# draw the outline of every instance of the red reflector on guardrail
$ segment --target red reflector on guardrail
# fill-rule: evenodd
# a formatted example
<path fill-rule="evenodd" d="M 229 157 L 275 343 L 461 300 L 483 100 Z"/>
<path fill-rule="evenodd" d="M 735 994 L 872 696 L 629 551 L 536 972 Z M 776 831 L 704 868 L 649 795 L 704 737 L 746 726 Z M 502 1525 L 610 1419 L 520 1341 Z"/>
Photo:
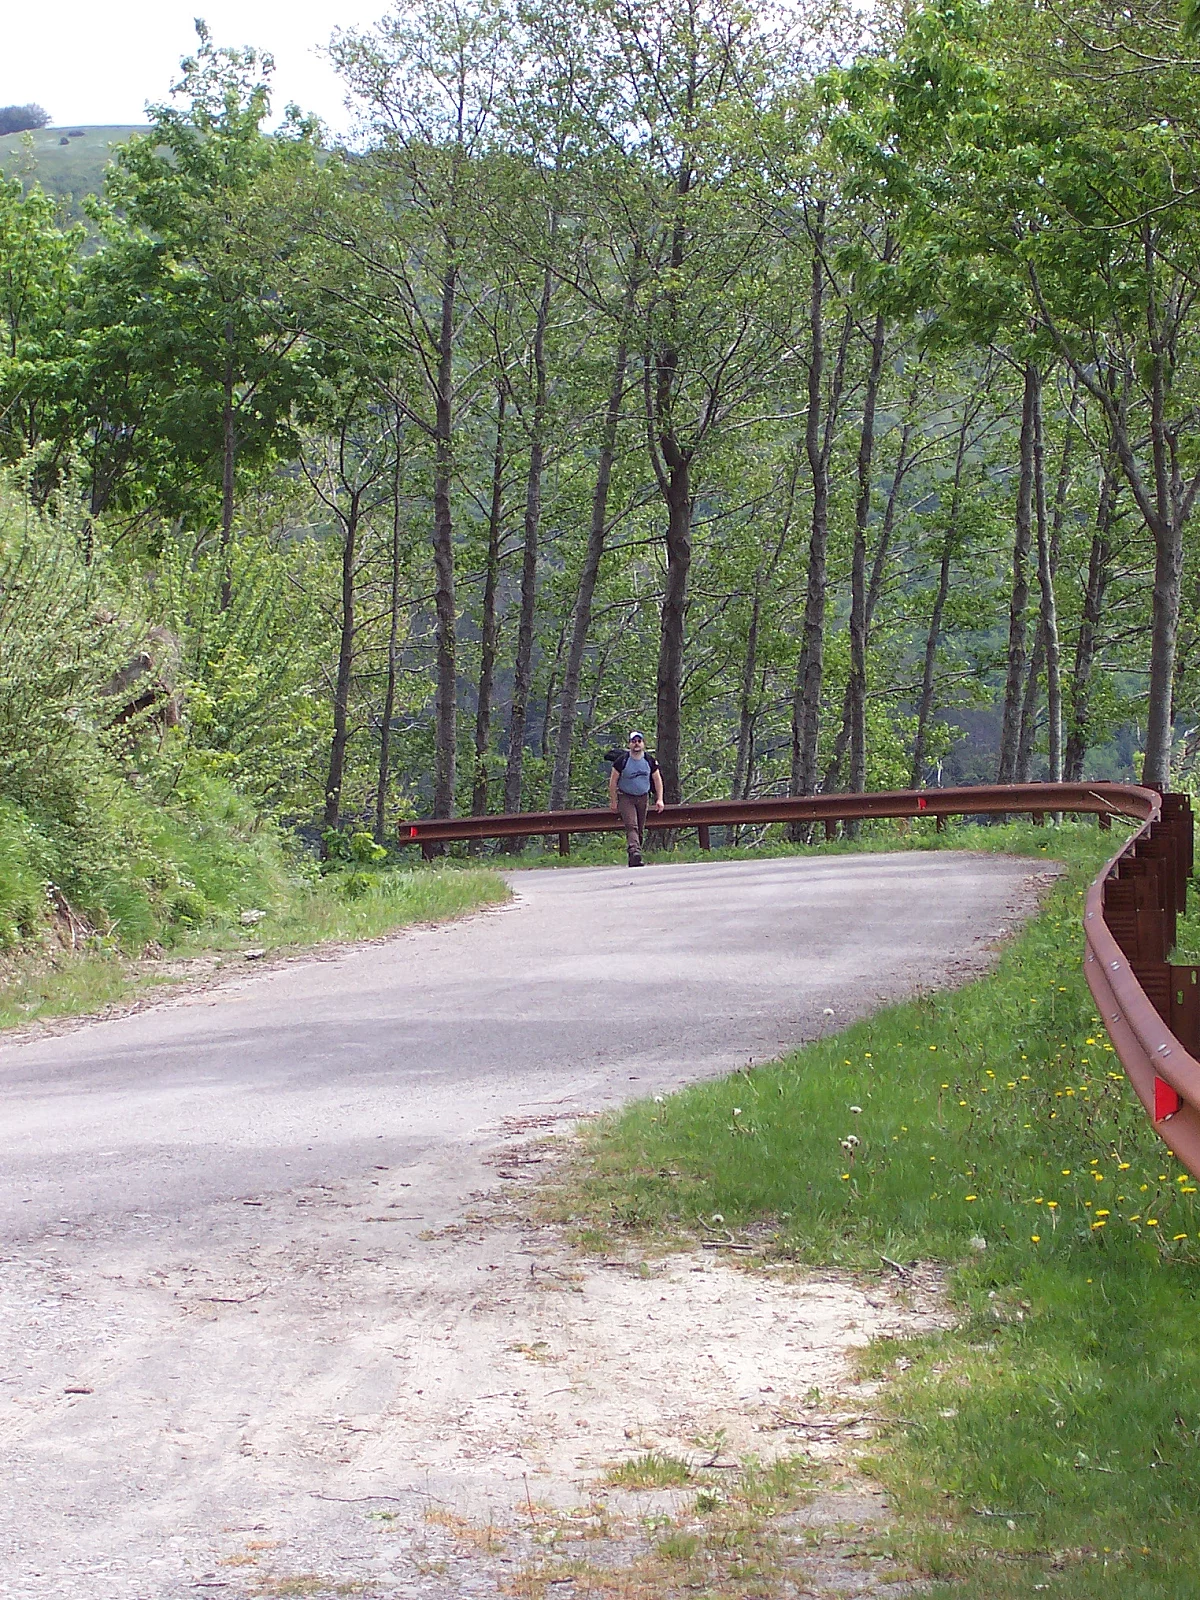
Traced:
<path fill-rule="evenodd" d="M 1181 1106 L 1181 1098 L 1178 1092 L 1157 1075 L 1154 1079 L 1154 1122 L 1164 1121 L 1178 1112 Z"/>
<path fill-rule="evenodd" d="M 410 826 L 409 835 L 409 839 L 416 839 L 418 836 L 418 828 L 414 825 Z"/>

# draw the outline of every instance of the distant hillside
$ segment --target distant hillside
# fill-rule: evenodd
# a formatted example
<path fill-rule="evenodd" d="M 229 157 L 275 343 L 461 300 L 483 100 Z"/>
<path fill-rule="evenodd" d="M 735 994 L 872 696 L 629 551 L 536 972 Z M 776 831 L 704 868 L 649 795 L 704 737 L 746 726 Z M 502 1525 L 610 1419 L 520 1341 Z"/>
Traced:
<path fill-rule="evenodd" d="M 36 181 L 49 193 L 60 197 L 68 203 L 69 214 L 75 218 L 81 215 L 80 201 L 89 194 L 99 193 L 102 189 L 104 168 L 108 164 L 112 147 L 145 130 L 142 126 L 83 126 L 69 125 L 0 137 L 0 170 L 10 177 L 19 176 L 27 185 Z M 77 131 L 79 137 L 68 137 Z"/>

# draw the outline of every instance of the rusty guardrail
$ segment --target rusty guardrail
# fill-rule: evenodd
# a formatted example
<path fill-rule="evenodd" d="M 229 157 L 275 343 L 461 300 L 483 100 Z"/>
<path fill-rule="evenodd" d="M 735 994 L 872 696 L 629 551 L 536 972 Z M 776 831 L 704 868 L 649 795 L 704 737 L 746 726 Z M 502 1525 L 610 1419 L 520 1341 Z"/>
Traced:
<path fill-rule="evenodd" d="M 1200 966 L 1170 963 L 1193 864 L 1193 822 L 1189 799 L 1124 783 L 1004 785 L 706 802 L 668 807 L 647 817 L 650 830 L 697 829 L 701 848 L 709 848 L 711 827 L 935 817 L 940 832 L 949 816 L 1027 814 L 1037 821 L 1049 813 L 1095 814 L 1103 828 L 1117 815 L 1143 823 L 1090 886 L 1085 906 L 1085 976 L 1118 1056 L 1157 1133 L 1185 1166 L 1200 1175 Z M 571 834 L 624 831 L 617 814 L 608 808 L 425 820 L 401 825 L 399 843 L 419 845 L 427 858 L 443 843 L 458 840 L 557 837 L 560 854 L 569 853 Z"/>

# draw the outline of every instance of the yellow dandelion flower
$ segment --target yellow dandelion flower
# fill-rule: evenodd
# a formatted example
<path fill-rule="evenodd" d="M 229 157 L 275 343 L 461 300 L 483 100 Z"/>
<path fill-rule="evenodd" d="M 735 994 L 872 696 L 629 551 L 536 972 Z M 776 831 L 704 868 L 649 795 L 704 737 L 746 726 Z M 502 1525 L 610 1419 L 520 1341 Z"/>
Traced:
<path fill-rule="evenodd" d="M 1032 1242 L 1040 1242 L 1040 1235 L 1035 1233 L 1031 1235 Z"/>
<path fill-rule="evenodd" d="M 972 1194 L 965 1196 L 965 1202 L 972 1202 L 977 1200 L 977 1195 Z"/>
<path fill-rule="evenodd" d="M 1180 1233 L 1173 1236 L 1173 1240 L 1177 1242 L 1181 1240 L 1186 1240 L 1189 1236 L 1185 1233 Z"/>
<path fill-rule="evenodd" d="M 1158 1219 L 1146 1219 L 1146 1227 L 1157 1227 L 1159 1224 Z"/>

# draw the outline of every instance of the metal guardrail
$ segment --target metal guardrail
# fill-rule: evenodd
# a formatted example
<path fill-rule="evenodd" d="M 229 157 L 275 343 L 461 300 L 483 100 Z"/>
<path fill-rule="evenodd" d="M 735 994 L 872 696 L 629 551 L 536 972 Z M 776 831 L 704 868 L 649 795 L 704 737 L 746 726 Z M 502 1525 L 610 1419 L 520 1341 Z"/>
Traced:
<path fill-rule="evenodd" d="M 1027 814 L 1037 822 L 1050 813 L 1095 814 L 1104 828 L 1115 815 L 1141 821 L 1142 827 L 1111 860 L 1089 888 L 1085 910 L 1085 974 L 1107 1031 L 1156 1132 L 1193 1175 L 1200 1171 L 1200 966 L 1171 964 L 1178 915 L 1184 910 L 1193 863 L 1193 818 L 1188 798 L 1131 785 L 1101 783 L 1008 785 L 705 802 L 668 807 L 647 817 L 648 828 L 657 831 L 696 829 L 702 849 L 710 847 L 711 828 L 787 823 L 833 823 L 881 818 L 935 817 L 940 832 L 949 816 Z M 419 845 L 427 858 L 450 841 L 557 837 L 560 854 L 569 853 L 571 835 L 625 831 L 615 811 L 595 809 L 425 820 L 401 825 L 399 843 Z"/>

